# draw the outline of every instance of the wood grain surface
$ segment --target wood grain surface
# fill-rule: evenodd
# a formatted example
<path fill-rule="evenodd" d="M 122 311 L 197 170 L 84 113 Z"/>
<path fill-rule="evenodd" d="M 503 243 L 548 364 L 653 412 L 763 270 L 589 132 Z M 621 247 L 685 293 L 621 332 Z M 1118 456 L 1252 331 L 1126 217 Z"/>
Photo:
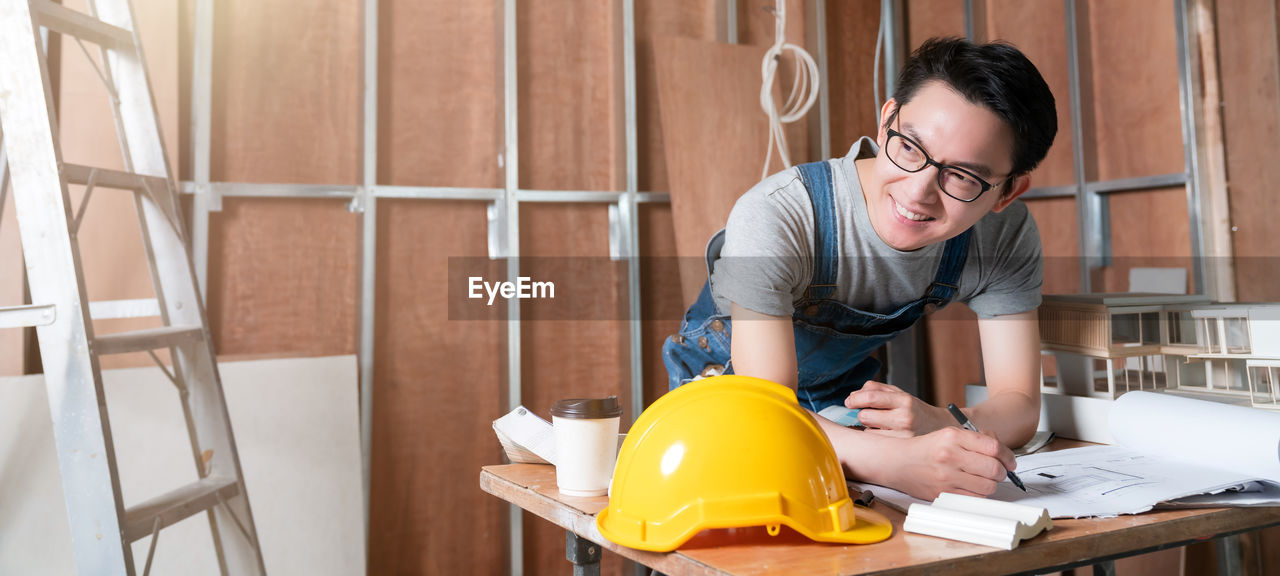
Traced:
<path fill-rule="evenodd" d="M 1280 301 L 1280 238 L 1274 233 L 1275 219 L 1280 212 L 1280 163 L 1274 162 L 1274 151 L 1280 148 L 1280 54 L 1277 48 L 1277 9 L 1275 3 L 1261 0 L 1246 0 L 1239 2 L 1216 2 L 1222 93 L 1222 112 L 1224 125 L 1231 222 L 1233 234 L 1238 299 L 1242 301 Z"/>
<path fill-rule="evenodd" d="M 479 478 L 481 489 L 504 500 L 512 502 L 563 529 L 571 530 L 609 549 L 667 574 L 801 574 L 824 573 L 859 574 L 929 574 L 944 570 L 948 574 L 997 574 L 1037 571 L 1169 545 L 1181 545 L 1219 535 L 1280 524 L 1280 507 L 1162 511 L 1107 519 L 1055 520 L 1053 529 L 1009 551 L 903 532 L 904 515 L 878 502 L 873 508 L 891 519 L 895 530 L 891 539 L 874 545 L 850 546 L 816 543 L 788 531 L 772 539 L 759 530 L 721 531 L 696 537 L 676 552 L 664 554 L 639 551 L 621 546 L 602 538 L 594 524 L 594 516 L 608 505 L 607 497 L 581 498 L 561 496 L 556 488 L 553 466 L 519 464 L 483 467 Z"/>
<path fill-rule="evenodd" d="M 466 320 L 450 320 L 447 284 L 450 257 L 487 258 L 485 204 L 459 201 L 433 202 L 402 200 L 379 201 L 372 472 L 369 565 L 369 574 L 498 573 L 505 569 L 505 507 L 490 498 L 485 498 L 456 471 L 501 461 L 501 449 L 493 437 L 491 422 L 506 412 L 506 308 L 495 305 L 489 316 Z M 501 277 L 503 269 L 496 262 L 494 279 Z"/>

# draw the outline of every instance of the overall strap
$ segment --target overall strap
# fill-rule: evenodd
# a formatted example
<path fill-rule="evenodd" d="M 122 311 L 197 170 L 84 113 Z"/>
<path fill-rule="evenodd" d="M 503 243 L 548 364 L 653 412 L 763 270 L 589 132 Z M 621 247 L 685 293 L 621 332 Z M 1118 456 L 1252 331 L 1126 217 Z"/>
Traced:
<path fill-rule="evenodd" d="M 821 161 L 803 164 L 797 167 L 810 198 L 813 209 L 814 221 L 814 245 L 813 274 L 805 293 L 806 300 L 820 300 L 829 299 L 834 296 L 837 282 L 838 240 L 832 182 L 831 168 L 828 162 Z"/>
<path fill-rule="evenodd" d="M 933 303 L 944 306 L 956 296 L 960 277 L 967 259 L 972 231 L 971 227 L 946 242 L 942 258 L 934 279 L 927 292 L 926 297 Z"/>

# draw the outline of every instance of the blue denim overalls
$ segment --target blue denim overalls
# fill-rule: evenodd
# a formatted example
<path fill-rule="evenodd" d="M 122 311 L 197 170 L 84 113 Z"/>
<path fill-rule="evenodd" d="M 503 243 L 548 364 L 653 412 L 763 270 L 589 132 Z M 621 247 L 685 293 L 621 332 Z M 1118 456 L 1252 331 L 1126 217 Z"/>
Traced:
<path fill-rule="evenodd" d="M 798 397 L 802 406 L 815 412 L 832 405 L 842 405 L 847 396 L 877 374 L 881 363 L 869 355 L 880 346 L 927 314 L 948 304 L 956 295 L 958 283 L 967 256 L 971 231 L 967 230 L 946 242 L 943 256 L 932 283 L 922 297 L 887 315 L 855 309 L 833 299 L 836 287 L 838 257 L 838 242 L 830 163 L 824 161 L 800 165 L 798 170 L 808 191 L 814 212 L 815 232 L 813 276 L 802 301 L 797 304 L 792 314 L 798 371 Z M 668 338 L 662 348 L 671 390 L 690 381 L 695 377 L 734 372 L 730 363 L 731 317 L 717 312 L 710 290 L 710 275 L 724 243 L 724 229 L 707 242 L 708 280 L 695 303 L 685 314 L 678 334 Z"/>

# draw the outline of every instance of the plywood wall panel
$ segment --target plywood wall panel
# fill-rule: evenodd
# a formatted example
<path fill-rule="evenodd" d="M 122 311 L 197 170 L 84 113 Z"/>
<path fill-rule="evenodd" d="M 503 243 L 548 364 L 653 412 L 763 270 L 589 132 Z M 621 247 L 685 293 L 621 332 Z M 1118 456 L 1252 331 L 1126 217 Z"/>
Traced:
<path fill-rule="evenodd" d="M 626 293 L 618 288 L 626 282 L 624 263 L 608 259 L 608 214 L 605 205 L 555 204 L 525 204 L 521 206 L 521 273 L 537 281 L 553 280 L 558 287 L 554 305 L 584 309 L 582 318 L 570 320 L 547 319 L 522 309 L 522 403 L 536 413 L 549 418 L 551 405 L 564 398 L 619 396 L 625 407 L 629 402 L 628 323 L 623 320 L 626 307 Z M 552 573 L 564 570 L 564 531 L 530 514 L 525 514 L 525 568 L 533 573 Z M 620 569 L 620 557 L 606 553 L 602 568 L 608 574 Z M 630 422 L 629 409 L 622 420 Z M 529 301 L 529 309 L 539 303 Z"/>
<path fill-rule="evenodd" d="M 830 148 L 833 155 L 845 155 L 860 136 L 875 136 L 877 108 L 872 75 L 880 2 L 873 0 L 859 0 L 843 2 L 827 2 L 828 64 L 828 84 L 826 88 L 830 103 Z M 884 81 L 882 77 L 880 85 L 883 91 Z"/>
<path fill-rule="evenodd" d="M 542 1 L 517 4 L 517 48 L 519 64 L 519 167 L 521 188 L 551 190 L 621 190 L 624 186 L 620 4 L 583 0 Z M 616 314 L 626 297 L 618 287 L 626 281 L 621 263 L 608 263 L 608 219 L 605 205 L 521 205 L 521 257 L 586 258 L 575 263 L 591 269 L 578 288 L 590 286 L 594 301 L 581 301 L 589 316 L 611 310 L 604 319 L 526 321 L 521 324 L 523 353 L 522 388 L 527 407 L 544 414 L 558 398 L 616 394 L 627 398 L 624 376 L 628 375 L 627 326 Z M 543 521 L 525 515 L 525 570 L 534 573 L 549 573 L 564 570 L 564 532 Z M 620 558 L 606 554 L 603 570 L 611 573 L 620 570 Z"/>
<path fill-rule="evenodd" d="M 1129 269 L 1136 267 L 1187 267 L 1188 291 L 1194 291 L 1190 258 L 1191 252 L 1185 188 L 1178 187 L 1109 195 L 1109 205 L 1111 240 L 1113 263 L 1102 272 L 1100 291 L 1116 292 L 1129 290 Z"/>
<path fill-rule="evenodd" d="M 675 37 L 712 41 L 717 36 L 716 1 L 688 2 L 673 0 L 653 0 L 636 3 L 636 33 L 638 181 L 639 190 L 665 192 L 670 190 L 658 98 L 658 80 L 653 46 L 658 38 Z M 686 306 L 680 292 L 680 270 L 676 252 L 672 209 L 669 203 L 642 204 L 639 213 L 641 295 L 643 371 L 646 407 L 667 391 L 666 373 L 661 354 L 661 347 L 666 338 L 677 331 Z"/>
<path fill-rule="evenodd" d="M 1036 222 L 1042 244 L 1043 262 L 1043 284 L 1042 293 L 1047 294 L 1059 294 L 1078 293 L 1080 289 L 1079 262 L 1079 233 L 1076 214 L 1076 203 L 1073 197 L 1026 200 L 1026 204 Z"/>
<path fill-rule="evenodd" d="M 922 325 L 924 332 L 928 362 L 928 380 L 926 385 L 930 386 L 932 404 L 939 405 L 954 403 L 958 406 L 965 406 L 964 385 L 982 382 L 981 350 L 978 335 L 977 316 L 965 306 L 956 304 L 947 307 L 931 315 Z"/>
<path fill-rule="evenodd" d="M 675 0 L 651 0 L 635 4 L 636 32 L 637 130 L 638 152 L 638 185 L 640 190 L 665 192 L 669 190 L 657 93 L 657 75 L 654 58 L 654 43 L 657 38 L 670 36 L 711 41 L 716 39 L 717 29 L 715 0 L 692 2 Z"/>
<path fill-rule="evenodd" d="M 1245 301 L 1280 301 L 1280 242 L 1273 231 L 1276 215 L 1280 213 L 1280 163 L 1274 162 L 1274 151 L 1280 147 L 1280 55 L 1277 51 L 1277 11 L 1274 1 L 1248 0 L 1234 3 L 1217 2 L 1218 44 L 1223 103 L 1222 107 L 1238 299 Z"/>
<path fill-rule="evenodd" d="M 1096 155 L 1097 176 L 1100 181 L 1184 172 L 1184 164 L 1180 113 L 1173 1 L 1128 2 L 1113 0 L 1089 2 L 1086 16 L 1081 23 L 1089 25 L 1089 44 L 1086 52 L 1092 72 L 1092 91 L 1083 98 L 1093 113 L 1091 129 L 1096 137 L 1090 144 Z"/>
<path fill-rule="evenodd" d="M 679 330 L 681 319 L 687 308 L 681 295 L 679 279 L 679 264 L 676 256 L 674 227 L 670 204 L 644 204 L 639 212 L 641 263 L 641 302 L 643 322 L 643 340 L 645 395 L 646 406 L 668 391 L 668 380 L 661 354 L 662 347 L 666 339 Z"/>
<path fill-rule="evenodd" d="M 379 5 L 379 102 L 378 109 L 379 183 L 412 186 L 502 187 L 503 174 L 499 158 L 503 150 L 500 3 L 403 0 L 382 1 Z"/>
<path fill-rule="evenodd" d="M 908 0 L 903 6 L 904 20 L 903 28 L 905 35 L 904 47 L 906 55 L 919 46 L 926 40 L 933 37 L 965 37 L 965 20 L 964 3 L 951 0 Z"/>
<path fill-rule="evenodd" d="M 992 41 L 1006 41 L 1016 46 L 1033 62 L 1053 93 L 1056 103 L 1058 127 L 1057 136 L 1045 159 L 1032 174 L 1032 187 L 1062 186 L 1074 184 L 1073 144 L 1065 19 L 1065 9 L 1062 2 L 1051 0 L 986 0 L 986 37 L 979 40 Z"/>
<path fill-rule="evenodd" d="M 219 355 L 271 355 L 316 356 L 354 353 L 358 237 L 356 225 L 358 216 L 350 213 L 342 200 L 225 198 L 222 211 L 211 214 L 209 253 L 208 315 Z"/>
<path fill-rule="evenodd" d="M 333 0 L 300 3 L 283 0 L 229 0 L 215 4 L 212 117 L 212 179 L 216 181 L 355 184 L 358 167 L 359 21 L 359 3 Z"/>
<path fill-rule="evenodd" d="M 215 6 L 213 76 L 211 177 L 214 181 L 355 184 L 358 165 L 359 20 L 357 3 L 331 1 L 300 4 L 283 0 L 256 2 L 231 0 Z M 222 212 L 210 216 L 209 314 L 219 354 L 341 354 L 354 352 L 354 294 L 357 250 L 356 217 L 348 212 L 341 201 L 225 199 Z"/>
<path fill-rule="evenodd" d="M 615 3 L 584 0 L 542 1 L 518 3 L 517 51 L 519 64 L 520 184 L 522 188 L 554 190 L 616 190 L 624 187 L 620 154 L 622 142 L 620 43 L 614 36 L 620 12 Z"/>
<path fill-rule="evenodd" d="M 492 434 L 491 421 L 505 413 L 505 380 L 506 334 L 505 307 L 495 307 L 489 317 L 450 321 L 447 282 L 450 256 L 487 258 L 485 204 L 476 202 L 385 200 L 379 202 L 376 312 L 374 414 L 369 561 L 369 574 L 493 574 L 505 571 L 505 505 L 477 489 L 475 472 L 482 466 L 501 462 L 501 448 Z"/>

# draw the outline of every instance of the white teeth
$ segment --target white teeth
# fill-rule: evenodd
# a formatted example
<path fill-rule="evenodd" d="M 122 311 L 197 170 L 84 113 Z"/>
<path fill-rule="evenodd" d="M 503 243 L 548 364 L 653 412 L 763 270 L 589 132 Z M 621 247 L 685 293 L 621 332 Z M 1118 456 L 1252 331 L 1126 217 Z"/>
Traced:
<path fill-rule="evenodd" d="M 893 204 L 897 213 L 905 218 L 915 221 L 923 221 L 932 219 L 931 217 L 915 213 L 908 210 L 894 200 Z"/>

